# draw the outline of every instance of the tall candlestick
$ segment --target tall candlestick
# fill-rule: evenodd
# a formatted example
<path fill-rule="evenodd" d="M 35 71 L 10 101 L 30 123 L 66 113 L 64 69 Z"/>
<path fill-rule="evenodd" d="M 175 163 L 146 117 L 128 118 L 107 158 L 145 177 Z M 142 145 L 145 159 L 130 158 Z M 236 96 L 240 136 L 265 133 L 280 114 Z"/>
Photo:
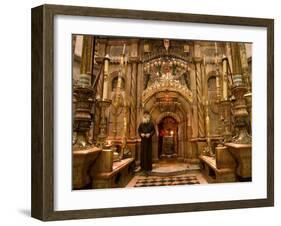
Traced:
<path fill-rule="evenodd" d="M 223 66 L 223 100 L 227 100 L 228 98 L 228 85 L 227 81 L 228 79 L 227 75 L 228 77 L 227 70 L 227 59 L 225 55 L 224 55 L 222 60 Z"/>
<path fill-rule="evenodd" d="M 108 98 L 108 83 L 107 78 L 104 79 L 103 90 L 103 100 L 109 99 Z"/>
<path fill-rule="evenodd" d="M 125 66 L 127 66 L 127 63 L 125 58 L 125 54 L 126 44 L 124 43 L 122 52 L 120 60 L 121 71 L 123 76 L 125 76 Z"/>
<path fill-rule="evenodd" d="M 110 59 L 108 55 L 106 55 L 104 59 L 104 74 L 103 89 L 103 97 L 102 95 L 103 100 L 108 99 L 108 81 L 109 65 L 109 61 Z"/>
<path fill-rule="evenodd" d="M 218 55 L 217 42 L 215 42 L 215 62 L 217 65 L 218 61 Z"/>
<path fill-rule="evenodd" d="M 126 45 L 124 42 L 123 47 L 122 55 L 125 55 L 125 51 Z"/>
<path fill-rule="evenodd" d="M 219 74 L 220 76 L 218 62 L 218 57 L 217 42 L 214 43 L 215 47 L 215 59 L 216 75 L 216 86 L 217 96 L 217 100 L 220 101 L 221 99 L 221 88 L 220 79 Z"/>
<path fill-rule="evenodd" d="M 204 54 L 203 58 L 203 62 L 202 75 L 202 87 L 203 89 L 202 92 L 203 90 L 202 94 L 203 104 L 205 104 L 205 100 L 208 96 L 208 85 L 206 77 L 207 77 L 206 74 L 206 58 Z"/>
<path fill-rule="evenodd" d="M 209 113 L 209 109 L 208 111 L 209 104 L 207 100 L 206 103 L 206 129 L 207 137 L 211 136 L 210 135 L 210 124 Z"/>
<path fill-rule="evenodd" d="M 218 74 L 216 77 L 216 86 L 217 96 L 217 100 L 220 101 L 221 99 L 221 93 L 219 92 L 221 92 L 220 88 L 221 90 L 220 83 L 220 79 Z"/>

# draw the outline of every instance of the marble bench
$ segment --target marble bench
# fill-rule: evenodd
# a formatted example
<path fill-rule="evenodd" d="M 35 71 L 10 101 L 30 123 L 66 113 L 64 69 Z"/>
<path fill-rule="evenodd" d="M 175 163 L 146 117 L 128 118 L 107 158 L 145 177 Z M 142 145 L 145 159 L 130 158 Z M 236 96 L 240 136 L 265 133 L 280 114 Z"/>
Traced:
<path fill-rule="evenodd" d="M 213 157 L 201 155 L 199 158 L 201 162 L 201 168 L 203 171 L 203 172 L 207 178 L 206 178 L 209 183 L 217 183 L 234 182 L 236 181 L 235 168 L 218 168 L 217 166 L 216 159 Z"/>
<path fill-rule="evenodd" d="M 112 188 L 125 187 L 131 179 L 134 173 L 134 167 L 135 161 L 134 163 L 134 158 L 127 158 L 120 161 L 116 162 L 113 163 L 112 171 L 108 172 L 93 172 L 92 175 L 92 187 L 95 188 Z"/>

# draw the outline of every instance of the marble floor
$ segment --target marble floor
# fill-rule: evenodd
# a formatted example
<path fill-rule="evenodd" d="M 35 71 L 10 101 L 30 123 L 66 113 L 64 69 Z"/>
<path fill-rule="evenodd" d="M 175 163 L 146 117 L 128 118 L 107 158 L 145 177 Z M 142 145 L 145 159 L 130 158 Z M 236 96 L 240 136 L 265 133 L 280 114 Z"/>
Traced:
<path fill-rule="evenodd" d="M 168 161 L 162 160 L 157 163 L 153 164 L 153 169 L 151 172 L 147 173 L 140 171 L 140 168 L 137 169 L 134 177 L 129 182 L 126 187 L 141 187 L 160 186 L 183 185 L 206 184 L 207 182 L 200 170 L 200 166 L 195 164 L 191 164 L 175 161 Z"/>

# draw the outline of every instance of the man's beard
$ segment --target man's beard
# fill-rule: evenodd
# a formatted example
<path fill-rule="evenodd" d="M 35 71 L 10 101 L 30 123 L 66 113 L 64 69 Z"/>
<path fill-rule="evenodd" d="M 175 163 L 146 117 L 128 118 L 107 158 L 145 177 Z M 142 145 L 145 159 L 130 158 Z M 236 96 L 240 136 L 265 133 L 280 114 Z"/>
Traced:
<path fill-rule="evenodd" d="M 142 120 L 143 123 L 149 123 L 150 121 L 150 117 L 148 116 L 145 117 L 145 115 Z"/>

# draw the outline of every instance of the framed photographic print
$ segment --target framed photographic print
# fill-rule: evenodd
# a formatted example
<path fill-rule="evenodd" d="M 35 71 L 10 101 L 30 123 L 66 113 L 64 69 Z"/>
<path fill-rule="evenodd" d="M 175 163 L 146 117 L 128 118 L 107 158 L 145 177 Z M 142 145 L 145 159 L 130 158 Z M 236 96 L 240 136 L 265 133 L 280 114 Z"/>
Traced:
<path fill-rule="evenodd" d="M 241 208 L 274 206 L 274 199 L 274 23 L 273 19 L 249 18 L 115 9 L 49 5 L 43 5 L 32 9 L 32 216 L 42 220 L 56 220 L 121 216 Z"/>

